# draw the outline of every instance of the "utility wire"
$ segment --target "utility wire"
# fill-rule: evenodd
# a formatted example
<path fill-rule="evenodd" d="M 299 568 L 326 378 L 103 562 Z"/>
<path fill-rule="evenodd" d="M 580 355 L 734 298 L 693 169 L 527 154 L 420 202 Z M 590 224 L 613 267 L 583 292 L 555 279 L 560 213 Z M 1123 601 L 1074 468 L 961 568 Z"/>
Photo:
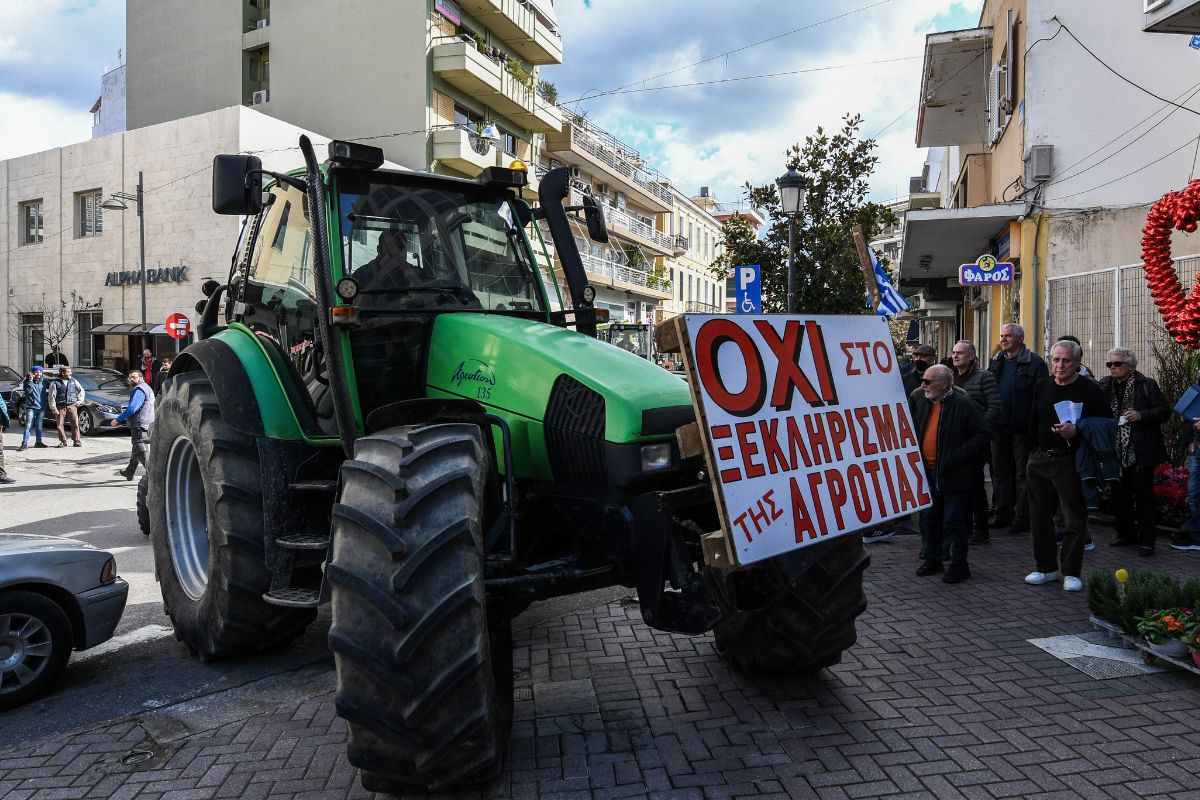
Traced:
<path fill-rule="evenodd" d="M 1200 137 L 1190 138 L 1181 145 L 1160 157 L 1146 164 L 1123 175 L 1095 186 L 1073 193 L 1052 198 L 1053 202 L 1088 193 L 1113 184 L 1158 164 L 1195 143 L 1200 143 Z"/>
<path fill-rule="evenodd" d="M 975 56 L 962 67 L 930 89 L 926 94 L 932 94 L 952 80 L 972 65 L 986 54 L 990 52 L 990 47 L 980 48 Z M 890 128 L 918 107 L 922 101 L 918 101 L 901 114 L 869 138 L 876 139 L 884 132 Z M 970 50 L 965 50 L 961 52 L 964 53 L 972 52 Z"/>

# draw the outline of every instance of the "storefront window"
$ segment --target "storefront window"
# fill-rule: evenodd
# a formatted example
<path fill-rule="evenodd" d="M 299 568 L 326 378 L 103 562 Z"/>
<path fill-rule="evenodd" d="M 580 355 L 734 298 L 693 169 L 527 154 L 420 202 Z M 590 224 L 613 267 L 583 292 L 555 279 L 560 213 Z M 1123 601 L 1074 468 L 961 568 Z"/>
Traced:
<path fill-rule="evenodd" d="M 91 330 L 103 323 L 103 312 L 78 312 L 77 317 L 77 325 L 76 330 L 77 348 L 76 365 L 90 367 L 97 366 L 97 356 L 94 345 L 96 338 L 91 335 Z"/>

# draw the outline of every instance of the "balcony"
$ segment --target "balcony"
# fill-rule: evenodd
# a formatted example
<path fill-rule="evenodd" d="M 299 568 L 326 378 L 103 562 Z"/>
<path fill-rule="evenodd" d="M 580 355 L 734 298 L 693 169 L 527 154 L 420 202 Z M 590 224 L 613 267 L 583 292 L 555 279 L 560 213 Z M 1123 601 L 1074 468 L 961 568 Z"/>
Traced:
<path fill-rule="evenodd" d="M 659 231 L 650 225 L 619 209 L 611 206 L 605 206 L 603 210 L 607 223 L 619 233 L 632 239 L 639 244 L 652 250 L 661 255 L 670 256 L 675 254 L 674 242 L 672 237 Z"/>
<path fill-rule="evenodd" d="M 479 135 L 460 128 L 445 128 L 434 131 L 432 135 L 433 147 L 433 159 L 470 177 L 478 175 L 484 168 L 497 165 L 497 150 L 486 140 L 482 139 Z"/>
<path fill-rule="evenodd" d="M 992 42 L 992 27 L 928 34 L 926 39 L 916 138 L 917 147 L 960 146 L 975 152 L 984 147 L 988 123 L 988 79 L 991 62 L 989 55 Z"/>
<path fill-rule="evenodd" d="M 546 133 L 560 131 L 562 124 L 561 112 L 515 78 L 499 63 L 480 52 L 474 43 L 455 39 L 433 46 L 433 72 L 451 85 L 468 95 L 486 104 L 499 114 L 535 133 Z"/>
<path fill-rule="evenodd" d="M 518 0 L 459 0 L 459 7 L 479 21 L 500 38 L 526 61 L 534 65 L 561 64 L 563 55 L 561 37 L 542 21 L 529 5 Z"/>
<path fill-rule="evenodd" d="M 579 166 L 594 174 L 598 173 L 597 178 L 616 185 L 637 200 L 637 204 L 659 213 L 670 213 L 673 209 L 672 193 L 662 180 L 658 180 L 631 158 L 629 149 L 607 133 L 590 131 L 573 122 L 562 124 L 561 133 L 546 136 L 546 147 L 558 160 Z"/>
<path fill-rule="evenodd" d="M 245 29 L 242 38 L 242 47 L 243 51 L 257 50 L 269 44 L 270 40 L 269 18 L 248 18 L 245 25 Z"/>
<path fill-rule="evenodd" d="M 684 304 L 684 313 L 693 313 L 716 314 L 723 313 L 723 309 L 719 306 L 709 304 L 696 301 L 689 301 Z"/>
<path fill-rule="evenodd" d="M 591 277 L 604 281 L 614 288 L 622 289 L 658 299 L 671 299 L 671 284 L 669 279 L 652 277 L 648 272 L 632 268 L 626 265 L 612 262 L 591 253 L 581 252 L 580 256 L 586 273 Z"/>
<path fill-rule="evenodd" d="M 683 255 L 689 250 L 689 242 L 688 237 L 677 235 L 673 237 L 673 256 L 678 257 Z"/>

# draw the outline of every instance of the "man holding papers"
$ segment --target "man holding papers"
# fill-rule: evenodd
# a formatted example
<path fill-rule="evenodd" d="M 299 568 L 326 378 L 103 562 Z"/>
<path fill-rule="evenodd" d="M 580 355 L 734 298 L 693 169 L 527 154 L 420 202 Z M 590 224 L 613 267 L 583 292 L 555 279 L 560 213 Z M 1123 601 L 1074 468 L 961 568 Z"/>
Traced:
<path fill-rule="evenodd" d="M 1025 578 L 1026 583 L 1040 585 L 1062 579 L 1064 591 L 1078 591 L 1083 587 L 1080 578 L 1087 527 L 1086 507 L 1080 478 L 1075 465 L 1073 445 L 1078 433 L 1075 423 L 1086 417 L 1104 417 L 1109 415 L 1104 393 L 1094 381 L 1080 378 L 1078 367 L 1083 353 L 1078 344 L 1063 340 L 1051 347 L 1050 378 L 1041 380 L 1035 387 L 1029 433 L 1034 448 L 1028 460 L 1027 480 L 1033 544 L 1036 569 Z M 1062 510 L 1066 530 L 1059 560 L 1053 519 L 1057 508 Z"/>

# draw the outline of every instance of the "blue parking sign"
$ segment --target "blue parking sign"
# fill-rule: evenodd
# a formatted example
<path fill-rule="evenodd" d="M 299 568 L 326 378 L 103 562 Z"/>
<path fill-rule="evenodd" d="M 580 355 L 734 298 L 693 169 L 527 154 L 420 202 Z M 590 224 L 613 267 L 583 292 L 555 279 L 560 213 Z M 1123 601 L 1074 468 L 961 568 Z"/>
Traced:
<path fill-rule="evenodd" d="M 736 314 L 753 314 L 762 313 L 761 292 L 761 275 L 760 264 L 735 266 Z"/>

